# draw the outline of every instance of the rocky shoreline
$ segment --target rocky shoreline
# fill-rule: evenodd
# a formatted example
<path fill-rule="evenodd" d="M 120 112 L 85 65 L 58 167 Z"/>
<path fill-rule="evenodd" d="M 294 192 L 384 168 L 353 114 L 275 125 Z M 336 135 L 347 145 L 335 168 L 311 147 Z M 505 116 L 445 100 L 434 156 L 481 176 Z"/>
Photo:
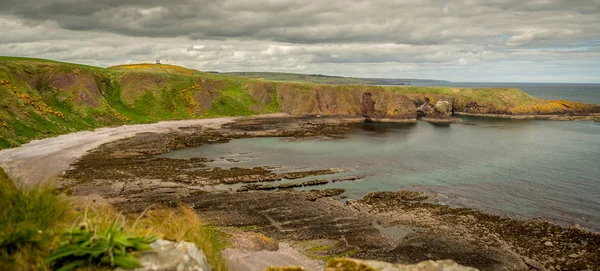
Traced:
<path fill-rule="evenodd" d="M 590 114 L 572 115 L 566 114 L 541 114 L 533 115 L 529 114 L 523 115 L 497 114 L 486 114 L 476 113 L 458 112 L 454 112 L 455 115 L 460 116 L 484 117 L 489 118 L 512 119 L 523 120 L 533 119 L 538 120 L 560 120 L 564 121 L 575 120 L 597 120 L 600 118 L 600 114 L 596 113 Z"/>
<path fill-rule="evenodd" d="M 338 118 L 273 117 L 240 119 L 223 125 L 218 129 L 199 126 L 188 127 L 166 133 L 144 133 L 102 145 L 78 159 L 62 177 L 61 190 L 75 196 L 101 196 L 123 212 L 135 214 L 154 204 L 172 206 L 188 204 L 213 225 L 226 228 L 250 228 L 269 237 L 296 245 L 314 258 L 323 259 L 333 256 L 351 256 L 355 258 L 411 263 L 427 260 L 453 259 L 458 263 L 486 270 L 595 270 L 600 264 L 600 234 L 578 227 L 565 228 L 542 220 L 525 220 L 486 214 L 473 209 L 455 208 L 433 203 L 434 195 L 405 191 L 372 193 L 358 200 L 339 201 L 342 191 L 322 190 L 303 191 L 295 190 L 294 185 L 278 183 L 283 179 L 291 180 L 313 176 L 324 177 L 339 169 L 313 169 L 300 172 L 275 173 L 268 167 L 226 169 L 206 166 L 206 159 L 169 159 L 155 157 L 176 149 L 222 143 L 236 138 L 259 137 L 283 137 L 300 138 L 320 136 L 339 138 L 352 130 L 351 121 Z M 227 191 L 211 190 L 206 188 L 224 184 L 240 184 L 260 189 L 242 189 Z M 319 185 L 298 179 L 297 185 Z"/>

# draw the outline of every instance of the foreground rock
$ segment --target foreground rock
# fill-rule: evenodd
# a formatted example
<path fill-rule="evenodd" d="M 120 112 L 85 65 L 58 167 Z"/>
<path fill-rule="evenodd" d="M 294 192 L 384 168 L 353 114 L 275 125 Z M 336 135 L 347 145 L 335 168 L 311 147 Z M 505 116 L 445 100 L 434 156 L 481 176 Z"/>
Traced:
<path fill-rule="evenodd" d="M 133 270 L 138 271 L 170 271 L 174 270 L 207 271 L 211 271 L 212 269 L 207 260 L 202 250 L 197 248 L 195 244 L 187 242 L 173 242 L 161 239 L 159 239 L 151 244 L 153 251 L 144 252 L 139 260 L 142 267 Z M 124 271 L 121 269 L 116 269 L 119 271 Z"/>

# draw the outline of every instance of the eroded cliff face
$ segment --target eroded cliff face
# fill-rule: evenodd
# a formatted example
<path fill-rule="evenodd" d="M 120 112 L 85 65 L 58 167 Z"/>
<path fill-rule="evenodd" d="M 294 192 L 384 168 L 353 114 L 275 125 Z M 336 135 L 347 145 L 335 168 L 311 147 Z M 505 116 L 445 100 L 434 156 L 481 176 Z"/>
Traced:
<path fill-rule="evenodd" d="M 281 102 L 283 112 L 295 115 L 310 115 L 331 116 L 354 117 L 359 118 L 363 117 L 368 120 L 375 121 L 405 122 L 410 121 L 415 121 L 417 117 L 417 111 L 415 105 L 406 95 L 388 92 L 376 88 L 356 86 L 319 86 L 315 85 L 312 89 L 302 85 L 285 83 L 278 86 L 278 97 Z"/>
<path fill-rule="evenodd" d="M 78 106 L 87 106 L 97 108 L 102 104 L 99 100 L 102 99 L 102 95 L 101 88 L 108 83 L 108 79 L 100 73 L 91 72 L 76 68 L 69 71 L 58 70 L 54 67 L 50 65 L 41 65 L 36 71 L 14 68 L 13 72 L 20 80 L 30 88 L 34 89 L 43 95 L 54 92 L 63 94 L 70 97 L 69 101 Z"/>
<path fill-rule="evenodd" d="M 417 111 L 414 103 L 406 96 L 401 94 L 378 91 L 362 92 L 362 102 L 361 107 L 364 111 L 362 113 L 367 120 L 374 121 L 389 121 L 416 120 L 417 116 Z"/>

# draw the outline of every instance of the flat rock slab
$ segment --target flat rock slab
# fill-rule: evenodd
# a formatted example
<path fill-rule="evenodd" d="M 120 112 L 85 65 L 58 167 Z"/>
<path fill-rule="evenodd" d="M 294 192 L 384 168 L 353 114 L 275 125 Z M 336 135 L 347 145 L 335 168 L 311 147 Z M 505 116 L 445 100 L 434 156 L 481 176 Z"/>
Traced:
<path fill-rule="evenodd" d="M 222 251 L 222 255 L 227 262 L 229 270 L 236 271 L 247 271 L 264 270 L 272 266 L 301 266 L 307 271 L 317 271 L 324 270 L 324 263 L 320 261 L 312 260 L 288 244 L 281 243 L 279 249 L 276 251 L 269 251 L 265 250 L 257 251 L 250 251 L 250 252 L 237 249 L 228 248 Z"/>
<path fill-rule="evenodd" d="M 142 267 L 133 270 L 136 271 L 171 271 L 175 270 L 206 271 L 211 271 L 212 269 L 207 260 L 205 255 L 202 250 L 198 248 L 195 244 L 187 242 L 173 242 L 161 239 L 159 239 L 151 244 L 153 250 L 151 251 L 144 252 L 139 259 L 140 263 Z M 118 268 L 117 271 L 123 271 L 125 270 Z"/>

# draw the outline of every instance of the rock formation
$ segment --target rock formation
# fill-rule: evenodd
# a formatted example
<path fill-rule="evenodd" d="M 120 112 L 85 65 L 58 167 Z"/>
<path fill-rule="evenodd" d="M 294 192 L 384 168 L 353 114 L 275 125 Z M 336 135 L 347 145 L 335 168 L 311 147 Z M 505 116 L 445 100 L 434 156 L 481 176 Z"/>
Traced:
<path fill-rule="evenodd" d="M 161 239 L 158 239 L 150 245 L 154 249 L 151 251 L 144 252 L 139 259 L 140 263 L 142 267 L 133 270 L 138 271 L 163 271 L 182 270 L 205 271 L 211 271 L 212 269 L 207 260 L 205 255 L 202 250 L 198 248 L 195 244 L 187 242 L 173 242 Z M 117 271 L 124 271 L 121 269 L 117 269 Z"/>

